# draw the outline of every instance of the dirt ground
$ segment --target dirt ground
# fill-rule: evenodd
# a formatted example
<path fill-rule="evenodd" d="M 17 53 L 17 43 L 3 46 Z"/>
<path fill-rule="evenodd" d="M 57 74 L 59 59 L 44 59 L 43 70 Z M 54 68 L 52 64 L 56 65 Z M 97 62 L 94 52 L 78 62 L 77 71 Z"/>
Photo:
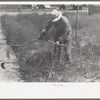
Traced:
<path fill-rule="evenodd" d="M 0 82 L 20 82 L 18 81 L 22 82 L 22 80 L 20 78 L 20 73 L 16 70 L 18 70 L 19 66 L 11 63 L 6 63 L 5 66 L 6 69 L 2 69 L 0 66 Z M 8 47 L 6 43 L 6 41 L 2 33 L 1 24 L 0 25 L 0 64 L 4 61 L 8 61 L 8 59 L 6 55 L 6 51 Z M 11 61 L 16 60 L 16 57 L 14 55 L 10 55 L 10 62 L 13 62 Z"/>

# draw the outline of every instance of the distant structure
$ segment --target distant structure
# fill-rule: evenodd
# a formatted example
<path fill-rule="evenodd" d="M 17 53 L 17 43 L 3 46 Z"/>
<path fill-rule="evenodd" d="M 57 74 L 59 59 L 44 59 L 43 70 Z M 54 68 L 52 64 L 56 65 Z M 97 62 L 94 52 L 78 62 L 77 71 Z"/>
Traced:
<path fill-rule="evenodd" d="M 18 5 L 0 5 L 0 10 L 13 10 L 13 11 L 17 9 L 18 9 Z"/>
<path fill-rule="evenodd" d="M 89 5 L 88 12 L 89 15 L 100 13 L 100 5 Z"/>
<path fill-rule="evenodd" d="M 32 5 L 19 5 L 15 4 L 17 5 L 0 5 L 0 10 L 12 11 L 16 11 L 20 9 L 32 9 Z"/>
<path fill-rule="evenodd" d="M 0 5 L 0 10 L 3 11 L 1 10 L 10 11 L 14 11 L 25 10 L 23 11 L 28 10 L 34 10 L 38 9 L 36 10 L 43 9 L 41 10 L 50 9 L 56 9 L 69 10 L 77 10 L 77 5 L 72 4 L 74 5 L 70 4 L 71 5 L 65 4 L 17 4 L 19 5 L 15 4 L 14 5 L 12 4 L 10 5 Z M 87 6 L 85 5 L 80 5 L 79 8 L 79 10 L 83 10 L 87 8 Z"/>

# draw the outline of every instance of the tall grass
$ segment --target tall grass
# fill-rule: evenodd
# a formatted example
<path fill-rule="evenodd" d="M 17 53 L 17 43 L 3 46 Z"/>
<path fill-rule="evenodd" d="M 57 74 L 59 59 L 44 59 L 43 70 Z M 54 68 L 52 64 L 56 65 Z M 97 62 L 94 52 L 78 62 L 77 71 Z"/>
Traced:
<path fill-rule="evenodd" d="M 98 58 L 100 54 L 99 51 L 99 47 L 96 47 L 98 46 L 92 44 L 91 40 L 92 36 L 97 35 L 100 33 L 100 14 L 90 16 L 86 14 L 79 14 L 78 26 L 78 41 L 80 48 L 80 59 L 77 64 L 78 57 L 77 59 L 77 53 L 79 53 L 76 48 L 74 44 L 73 46 L 72 53 L 73 58 L 73 62 L 70 68 L 68 70 L 65 64 L 67 62 L 63 62 L 62 64 L 57 63 L 54 65 L 52 77 L 49 81 L 79 81 L 78 78 L 79 77 L 87 76 L 87 73 L 94 68 L 93 66 L 99 70 L 96 72 L 99 72 L 100 70 L 98 66 L 94 65 L 94 63 L 91 64 L 91 62 L 93 62 L 95 57 L 97 57 Z M 45 81 L 46 76 L 47 77 L 50 70 L 52 66 L 53 58 L 52 49 L 53 51 L 53 45 L 46 42 L 47 41 L 41 40 L 31 44 L 24 47 L 17 47 L 12 48 L 14 51 L 17 57 L 19 65 L 20 65 L 20 72 L 21 72 L 24 79 L 24 80 L 29 81 Z M 3 30 L 4 35 L 7 37 L 7 43 L 11 45 L 12 44 L 16 44 L 14 45 L 21 44 L 22 44 L 32 40 L 33 39 L 37 38 L 38 35 L 41 34 L 41 30 L 45 27 L 45 25 L 49 18 L 49 15 L 43 14 L 45 15 L 39 15 L 36 13 L 34 14 L 29 14 L 13 16 L 7 15 L 3 15 L 1 18 L 1 23 Z M 72 33 L 73 43 L 75 40 L 74 36 L 75 38 L 76 19 L 76 13 L 65 13 L 62 15 L 65 15 L 69 20 L 73 29 L 73 35 Z M 48 36 L 49 39 L 52 39 L 54 30 L 53 26 L 52 28 L 49 33 L 50 33 Z M 93 70 L 92 73 L 94 73 L 91 77 L 94 75 L 95 75 L 95 72 Z M 90 62 L 88 63 L 87 60 L 91 61 Z M 84 63 L 84 68 L 83 66 L 82 62 Z M 95 62 L 97 62 L 96 59 Z M 89 67 L 89 63 L 90 65 Z"/>

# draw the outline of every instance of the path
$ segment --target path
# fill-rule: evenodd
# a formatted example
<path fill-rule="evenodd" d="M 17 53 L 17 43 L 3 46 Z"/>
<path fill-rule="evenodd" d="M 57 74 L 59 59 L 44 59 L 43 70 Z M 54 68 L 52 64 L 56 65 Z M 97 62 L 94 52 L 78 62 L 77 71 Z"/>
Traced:
<path fill-rule="evenodd" d="M 20 73 L 16 70 L 20 67 L 17 65 L 15 65 L 11 63 L 7 64 L 5 64 L 6 69 L 2 69 L 0 66 L 0 82 L 22 82 L 22 80 L 20 78 Z M 1 60 L 6 61 L 8 61 L 8 58 L 6 56 L 6 51 L 8 47 L 6 43 L 6 40 L 4 40 L 4 35 L 3 37 L 1 26 L 1 21 L 0 23 L 0 64 L 3 62 Z M 13 55 L 10 55 L 10 61 L 12 61 L 16 59 L 17 58 Z"/>

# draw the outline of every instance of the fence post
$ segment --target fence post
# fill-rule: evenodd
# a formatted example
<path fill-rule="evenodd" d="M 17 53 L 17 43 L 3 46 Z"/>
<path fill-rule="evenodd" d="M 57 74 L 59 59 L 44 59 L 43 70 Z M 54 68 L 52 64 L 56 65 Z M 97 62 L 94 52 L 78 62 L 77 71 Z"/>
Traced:
<path fill-rule="evenodd" d="M 79 5 L 77 5 L 77 9 L 76 22 L 76 38 L 75 36 L 76 41 L 76 45 L 78 45 L 77 37 L 78 31 L 78 23 L 79 11 Z"/>
<path fill-rule="evenodd" d="M 21 15 L 21 5 L 18 5 L 18 10 L 20 13 Z"/>

